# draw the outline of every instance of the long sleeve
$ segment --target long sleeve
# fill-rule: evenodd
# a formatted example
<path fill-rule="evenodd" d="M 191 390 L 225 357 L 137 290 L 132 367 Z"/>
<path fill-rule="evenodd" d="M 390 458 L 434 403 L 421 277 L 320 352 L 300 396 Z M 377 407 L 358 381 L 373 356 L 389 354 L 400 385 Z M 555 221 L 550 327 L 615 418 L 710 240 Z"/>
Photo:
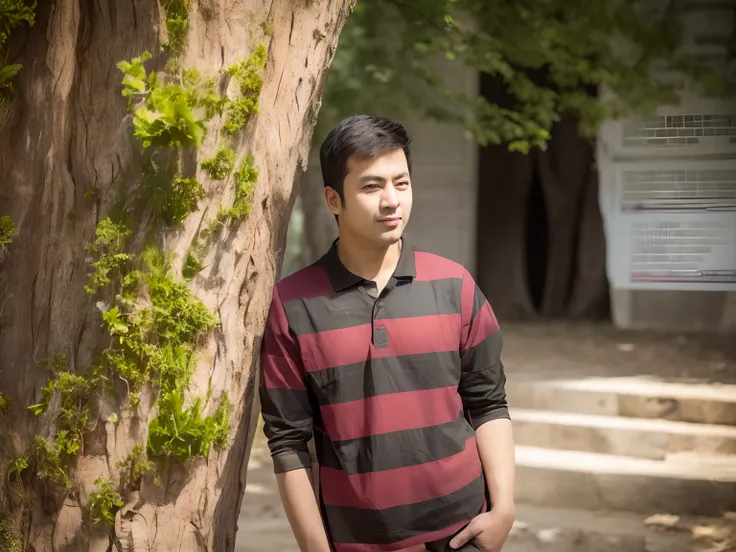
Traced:
<path fill-rule="evenodd" d="M 313 410 L 303 376 L 303 365 L 298 342 L 290 330 L 287 317 L 276 287 L 274 292 L 262 344 L 260 364 L 261 368 L 260 390 L 261 406 L 264 423 L 264 432 L 268 439 L 268 444 L 273 460 L 275 473 L 279 473 L 312 466 L 308 445 L 313 433 Z"/>
<path fill-rule="evenodd" d="M 461 294 L 462 315 L 461 356 L 461 374 L 459 391 L 465 408 L 475 429 L 488 421 L 501 418 L 509 418 L 505 389 L 506 380 L 503 365 L 501 361 L 502 335 L 496 318 L 489 303 L 467 270 L 464 275 Z"/>

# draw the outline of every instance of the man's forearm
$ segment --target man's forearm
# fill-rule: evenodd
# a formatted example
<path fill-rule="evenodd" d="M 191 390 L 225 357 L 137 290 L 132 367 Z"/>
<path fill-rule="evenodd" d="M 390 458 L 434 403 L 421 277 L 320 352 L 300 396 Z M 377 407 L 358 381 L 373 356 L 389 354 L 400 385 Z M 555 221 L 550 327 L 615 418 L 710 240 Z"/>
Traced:
<path fill-rule="evenodd" d="M 515 460 L 513 436 L 511 423 L 509 419 L 504 418 L 484 422 L 476 431 L 476 441 L 491 499 L 491 508 L 507 511 L 510 515 L 514 515 L 515 511 L 514 494 Z"/>
<path fill-rule="evenodd" d="M 330 546 L 315 494 L 311 476 L 311 470 L 303 468 L 276 474 L 278 486 L 284 509 L 301 552 L 330 552 Z"/>

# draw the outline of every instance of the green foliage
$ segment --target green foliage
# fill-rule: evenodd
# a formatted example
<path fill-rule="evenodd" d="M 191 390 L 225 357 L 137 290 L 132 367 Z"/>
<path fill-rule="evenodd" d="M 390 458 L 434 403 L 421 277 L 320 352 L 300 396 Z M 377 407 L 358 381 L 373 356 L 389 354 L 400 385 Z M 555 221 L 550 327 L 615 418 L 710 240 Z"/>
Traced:
<path fill-rule="evenodd" d="M 117 342 L 103 352 L 103 356 L 112 372 L 125 380 L 131 394 L 131 401 L 134 405 L 138 403 L 137 393 L 142 385 L 151 379 L 158 384 L 161 392 L 171 389 L 186 389 L 193 366 L 193 352 L 200 337 L 214 328 L 218 321 L 187 286 L 174 280 L 170 275 L 171 261 L 161 252 L 153 248 L 148 248 L 141 257 L 142 268 L 128 279 L 144 286 L 149 303 L 142 307 L 121 300 L 102 316 L 111 336 L 115 337 Z"/>
<path fill-rule="evenodd" d="M 88 275 L 88 284 L 84 287 L 88 294 L 94 294 L 98 288 L 111 284 L 111 277 L 120 277 L 127 267 L 132 257 L 123 251 L 125 240 L 132 232 L 122 224 L 116 224 L 109 217 L 100 221 L 96 229 L 94 241 L 85 248 L 98 258 L 91 264 L 91 271 Z"/>
<path fill-rule="evenodd" d="M 0 519 L 0 549 L 4 552 L 23 552 L 23 545 L 21 532 L 13 526 L 12 522 L 9 516 Z"/>
<path fill-rule="evenodd" d="M 32 27 L 35 21 L 35 14 L 36 2 L 34 1 L 32 5 L 27 5 L 24 0 L 0 0 L 0 48 L 4 47 L 13 29 L 25 23 Z"/>
<path fill-rule="evenodd" d="M 35 468 L 36 475 L 41 479 L 53 484 L 71 488 L 71 482 L 66 472 L 67 464 L 67 459 L 63 454 L 64 443 L 53 445 L 48 442 L 40 435 L 36 435 L 31 449 L 30 454 L 32 464 Z"/>
<path fill-rule="evenodd" d="M 10 412 L 11 402 L 11 398 L 3 393 L 0 393 L 0 416 L 6 416 Z"/>
<path fill-rule="evenodd" d="M 247 124 L 251 117 L 259 113 L 258 101 L 263 84 L 263 79 L 259 71 L 265 66 L 266 56 L 266 48 L 261 43 L 247 59 L 237 62 L 228 68 L 226 73 L 234 78 L 238 84 L 240 95 L 238 99 L 228 102 L 227 111 L 227 120 L 224 125 L 223 132 L 228 135 L 234 135 Z"/>
<path fill-rule="evenodd" d="M 15 236 L 17 231 L 15 224 L 11 217 L 5 215 L 0 217 L 0 250 L 10 244 Z"/>
<path fill-rule="evenodd" d="M 160 251 L 149 249 L 145 259 L 150 271 L 145 277 L 151 302 L 151 327 L 157 338 L 165 340 L 172 344 L 194 344 L 201 335 L 210 331 L 215 327 L 218 321 L 186 285 L 173 280 L 169 274 L 171 264 Z"/>
<path fill-rule="evenodd" d="M 235 185 L 235 198 L 232 206 L 228 208 L 220 208 L 218 215 L 218 219 L 223 222 L 240 220 L 249 214 L 252 206 L 251 197 L 256 185 L 258 177 L 258 172 L 254 165 L 254 157 L 249 153 L 240 164 L 234 175 Z"/>
<path fill-rule="evenodd" d="M 25 24 L 29 26 L 33 26 L 35 22 L 35 16 L 36 2 L 29 6 L 24 0 L 0 0 L 0 107 L 1 107 L 7 94 L 12 90 L 11 80 L 18 72 L 21 68 L 21 65 L 17 64 L 6 65 L 6 45 L 11 33 L 15 28 Z"/>
<path fill-rule="evenodd" d="M 53 380 L 49 380 L 46 385 L 41 387 L 42 397 L 40 402 L 27 407 L 34 415 L 39 416 L 43 414 L 47 411 L 51 399 L 53 395 L 55 383 Z"/>
<path fill-rule="evenodd" d="M 202 270 L 203 266 L 200 260 L 197 259 L 194 254 L 190 251 L 188 252 L 182 267 L 182 276 L 187 280 L 191 280 Z"/>
<path fill-rule="evenodd" d="M 209 176 L 212 180 L 223 180 L 231 173 L 235 163 L 236 157 L 236 152 L 228 145 L 224 145 L 219 148 L 214 157 L 206 160 L 201 163 L 202 168 Z"/>
<path fill-rule="evenodd" d="M 143 446 L 136 444 L 127 456 L 115 465 L 120 470 L 121 480 L 121 487 L 124 488 L 128 487 L 139 488 L 141 480 L 146 474 L 154 471 L 155 466 L 147 457 Z"/>
<path fill-rule="evenodd" d="M 192 67 L 182 72 L 182 82 L 184 86 L 190 94 L 190 102 L 197 107 L 204 109 L 205 116 L 205 120 L 209 120 L 215 116 L 223 113 L 228 98 L 220 96 L 216 90 L 216 84 L 217 82 L 215 78 L 204 79 L 197 70 Z"/>
<path fill-rule="evenodd" d="M 193 106 L 190 102 L 190 95 L 181 85 L 158 85 L 151 89 L 146 100 L 146 104 L 140 107 L 135 111 L 134 124 L 134 134 L 141 142 L 144 148 L 152 146 L 171 147 L 179 147 L 185 145 L 193 145 L 198 148 L 205 134 L 204 118 L 197 118 L 193 112 Z"/>
<path fill-rule="evenodd" d="M 65 470 L 69 459 L 82 448 L 84 432 L 88 429 L 93 411 L 93 400 L 95 392 L 101 381 L 101 377 L 95 373 L 87 377 L 67 372 L 67 361 L 65 355 L 56 355 L 38 363 L 50 373 L 47 384 L 41 388 L 42 397 L 40 402 L 27 408 L 37 416 L 47 413 L 54 396 L 58 394 L 58 402 L 53 411 L 55 420 L 56 434 L 52 443 L 37 435 L 31 449 L 24 457 L 20 458 L 9 472 L 19 474 L 30 466 L 38 477 L 57 485 L 72 486 Z"/>
<path fill-rule="evenodd" d="M 19 72 L 22 67 L 20 64 L 12 64 L 8 65 L 0 66 L 0 107 L 3 104 L 6 96 L 12 89 L 11 79 Z"/>
<path fill-rule="evenodd" d="M 134 112 L 133 124 L 134 134 L 139 140 L 144 148 L 155 147 L 179 147 L 189 145 L 199 147 L 206 131 L 206 122 L 214 116 L 221 113 L 225 104 L 225 99 L 216 94 L 214 79 L 203 79 L 195 69 L 185 71 L 178 82 L 167 83 L 155 73 L 147 74 L 143 63 L 152 57 L 145 51 L 140 57 L 136 57 L 129 61 L 119 61 L 117 66 L 123 74 L 121 83 L 123 87 L 122 93 L 128 100 L 128 108 Z"/>
<path fill-rule="evenodd" d="M 123 60 L 118 62 L 117 66 L 123 73 L 123 77 L 121 82 L 123 87 L 122 94 L 128 101 L 128 109 L 132 110 L 135 104 L 135 99 L 136 95 L 145 96 L 150 85 L 155 85 L 155 74 L 147 77 L 146 70 L 143 64 L 151 58 L 150 52 L 146 51 L 140 56 L 134 57 L 130 62 Z"/>
<path fill-rule="evenodd" d="M 65 355 L 61 354 L 57 354 L 52 357 L 38 361 L 38 366 L 51 374 L 46 386 L 41 387 L 42 395 L 42 399 L 40 403 L 26 407 L 37 416 L 45 413 L 48 407 L 55 388 L 55 377 L 67 370 L 67 359 Z"/>
<path fill-rule="evenodd" d="M 212 417 L 214 425 L 214 430 L 211 434 L 212 438 L 212 443 L 215 448 L 221 450 L 229 445 L 229 438 L 228 434 L 229 430 L 229 423 L 230 405 L 227 393 L 225 393 L 220 402 Z"/>
<path fill-rule="evenodd" d="M 199 201 L 205 197 L 205 190 L 199 181 L 195 178 L 185 178 L 178 174 L 170 179 L 163 175 L 149 179 L 148 195 L 147 199 L 155 215 L 172 228 L 180 228 L 188 215 L 197 210 Z"/>
<path fill-rule="evenodd" d="M 96 523 L 101 522 L 106 524 L 113 525 L 115 521 L 115 516 L 117 512 L 124 504 L 122 498 L 113 486 L 111 481 L 102 477 L 98 477 L 94 482 L 96 489 L 90 494 L 88 507 L 91 519 Z"/>
<path fill-rule="evenodd" d="M 149 423 L 148 451 L 153 455 L 172 457 L 182 462 L 195 455 L 208 456 L 211 445 L 220 446 L 227 442 L 229 409 L 226 396 L 214 415 L 202 416 L 201 399 L 196 398 L 189 408 L 185 408 L 182 394 L 176 389 L 162 396 L 159 402 L 160 414 Z"/>
<path fill-rule="evenodd" d="M 96 388 L 100 382 L 99 376 L 85 377 L 65 371 L 66 360 L 61 354 L 50 362 L 52 374 L 46 385 L 41 388 L 43 399 L 38 403 L 27 408 L 37 416 L 44 414 L 47 410 L 55 393 L 59 394 L 59 406 L 56 412 L 56 420 L 57 430 L 54 454 L 63 459 L 72 455 L 79 451 L 83 442 L 83 435 L 89 424 L 92 413 L 92 401 Z"/>
<path fill-rule="evenodd" d="M 179 53 L 183 49 L 188 31 L 188 0 L 160 0 L 162 8 L 164 9 L 166 16 L 166 23 L 168 38 L 168 42 L 164 48 L 171 53 Z"/>
<path fill-rule="evenodd" d="M 13 461 L 8 471 L 8 477 L 10 477 L 15 474 L 15 475 L 19 475 L 23 473 L 28 467 L 28 461 L 26 457 L 23 456 Z"/>
<path fill-rule="evenodd" d="M 13 461 L 8 471 L 8 478 L 15 474 L 19 476 L 28 468 L 28 462 L 27 457 L 23 456 Z"/>
<path fill-rule="evenodd" d="M 340 37 L 340 44 L 328 76 L 315 140 L 322 140 L 327 130 L 343 117 L 356 113 L 378 113 L 396 116 L 412 114 L 460 124 L 478 144 L 501 143 L 524 152 L 535 146 L 544 147 L 553 126 L 566 111 L 579 116 L 582 133 L 592 136 L 604 118 L 629 114 L 649 115 L 656 106 L 677 101 L 674 87 L 657 68 L 682 71 L 697 78 L 714 94 L 728 90 L 725 84 L 679 49 L 681 30 L 671 11 L 661 15 L 644 12 L 641 3 L 605 0 L 601 2 L 554 0 L 543 2 L 490 2 L 483 0 L 378 0 L 357 4 Z M 467 94 L 438 76 L 432 61 L 439 57 L 492 76 L 500 81 L 499 89 L 508 93 L 491 101 L 477 97 L 475 90 Z M 599 98 L 596 91 L 603 86 L 615 94 Z"/>

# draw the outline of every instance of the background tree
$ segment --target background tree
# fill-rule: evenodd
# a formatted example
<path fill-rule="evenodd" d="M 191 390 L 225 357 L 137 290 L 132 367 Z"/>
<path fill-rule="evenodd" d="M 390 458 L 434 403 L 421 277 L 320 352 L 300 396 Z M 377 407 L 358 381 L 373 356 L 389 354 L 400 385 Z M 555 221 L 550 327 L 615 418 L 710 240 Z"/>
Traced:
<path fill-rule="evenodd" d="M 0 109 L 0 352 L 0 550 L 25 550 L 232 550 L 254 425 L 255 362 L 274 280 L 280 268 L 296 170 L 304 165 L 326 72 L 353 1 L 159 0 L 24 3 L 20 0 L 0 0 L 0 85 L 5 102 Z"/>
<path fill-rule="evenodd" d="M 598 203 L 592 139 L 602 121 L 610 117 L 651 114 L 656 107 L 679 101 L 672 75 L 677 72 L 690 76 L 710 93 L 719 94 L 729 89 L 726 81 L 707 66 L 683 52 L 680 3 L 566 0 L 506 2 L 479 0 L 378 0 L 360 3 L 346 27 L 327 82 L 315 140 L 340 118 L 360 111 L 412 119 L 429 117 L 461 125 L 480 147 L 477 272 L 479 283 L 503 318 L 558 317 L 598 317 L 606 314 L 608 285 L 605 270 L 605 241 Z M 328 246 L 330 217 L 320 216 L 321 183 L 307 178 L 302 194 L 306 259 L 311 261 Z M 481 73 L 479 93 L 470 96 L 452 91 L 434 69 L 438 56 Z M 537 206 L 530 216 L 529 203 Z"/>

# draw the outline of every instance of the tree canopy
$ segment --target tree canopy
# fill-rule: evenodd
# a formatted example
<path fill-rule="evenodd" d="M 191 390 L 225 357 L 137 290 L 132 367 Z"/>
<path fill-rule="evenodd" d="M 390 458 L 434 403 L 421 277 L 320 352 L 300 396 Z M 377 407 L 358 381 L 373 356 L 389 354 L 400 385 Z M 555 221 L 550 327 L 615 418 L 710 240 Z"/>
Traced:
<path fill-rule="evenodd" d="M 614 0 L 523 0 L 514 2 L 479 0 L 374 0 L 358 3 L 344 30 L 327 82 L 316 140 L 336 121 L 354 112 L 413 114 L 459 123 L 478 144 L 507 143 L 511 149 L 526 152 L 531 147 L 546 145 L 551 129 L 565 111 L 579 116 L 581 133 L 591 137 L 604 119 L 629 114 L 649 115 L 660 105 L 677 102 L 677 83 L 668 77 L 675 72 L 683 73 L 706 87 L 708 94 L 722 94 L 728 90 L 727 81 L 709 66 L 682 49 L 683 29 L 674 1 L 658 10 L 642 2 Z M 440 56 L 502 80 L 512 99 L 510 106 L 493 103 L 477 95 L 467 95 L 452 89 L 438 74 L 431 60 Z"/>
<path fill-rule="evenodd" d="M 25 24 L 33 25 L 35 21 L 35 2 L 31 5 L 22 0 L 0 0 L 0 106 L 2 106 L 5 94 L 10 90 L 11 84 L 11 78 L 14 77 L 21 68 L 21 64 L 8 64 L 6 59 L 7 55 L 6 48 L 6 44 L 13 30 Z"/>

